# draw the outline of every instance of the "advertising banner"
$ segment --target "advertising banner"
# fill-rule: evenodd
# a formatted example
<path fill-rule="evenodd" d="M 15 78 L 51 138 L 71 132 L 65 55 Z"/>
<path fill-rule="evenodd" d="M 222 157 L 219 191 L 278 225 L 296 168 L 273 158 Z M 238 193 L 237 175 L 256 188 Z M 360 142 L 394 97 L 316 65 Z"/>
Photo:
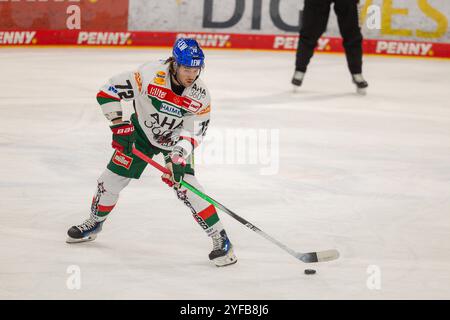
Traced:
<path fill-rule="evenodd" d="M 298 34 L 304 0 L 180 0 L 158 1 L 130 0 L 129 30 L 149 31 L 208 32 L 252 34 Z M 449 21 L 450 17 L 450 1 L 444 0 L 360 0 L 359 4 L 361 25 L 365 38 L 391 40 L 437 42 L 450 43 Z M 336 17 L 332 8 L 325 37 L 336 37 L 340 35 Z"/>
<path fill-rule="evenodd" d="M 99 30 L 103 31 L 122 30 L 127 30 L 128 26 L 128 9 L 129 5 L 128 0 L 0 0 L 0 30 L 4 31 L 13 30 L 17 31 L 26 30 Z"/>
<path fill-rule="evenodd" d="M 297 48 L 299 27 L 302 16 L 303 0 L 169 0 L 165 1 L 147 0 L 44 0 L 37 1 L 26 0 L 0 0 L 0 46 L 55 45 L 88 46 L 130 46 L 171 47 L 177 37 L 194 37 L 206 48 L 275 50 L 292 51 Z M 450 58 L 450 38 L 449 33 L 450 1 L 436 0 L 361 0 L 359 4 L 361 25 L 365 39 L 363 44 L 365 54 Z M 339 30 L 332 7 L 327 30 L 318 43 L 317 52 L 343 52 Z"/>

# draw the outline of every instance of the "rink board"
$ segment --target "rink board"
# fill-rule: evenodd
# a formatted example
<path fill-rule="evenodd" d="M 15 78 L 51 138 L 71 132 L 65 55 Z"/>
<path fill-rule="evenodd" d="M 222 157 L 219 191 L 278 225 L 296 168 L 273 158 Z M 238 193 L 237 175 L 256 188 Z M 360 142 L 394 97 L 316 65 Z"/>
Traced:
<path fill-rule="evenodd" d="M 296 51 L 299 37 L 294 35 L 254 34 L 214 33 L 192 32 L 161 32 L 141 31 L 105 32 L 70 30 L 31 30 L 29 31 L 0 31 L 0 46 L 45 46 L 49 45 L 68 46 L 106 46 L 137 47 L 141 46 L 156 47 L 171 47 L 177 37 L 195 37 L 203 47 L 210 48 L 290 51 Z M 450 58 L 450 44 L 446 43 L 390 40 L 380 39 L 365 39 L 363 43 L 364 53 L 380 55 Z M 344 52 L 341 38 L 335 37 L 321 37 L 318 42 L 317 51 L 321 52 L 340 53 Z"/>

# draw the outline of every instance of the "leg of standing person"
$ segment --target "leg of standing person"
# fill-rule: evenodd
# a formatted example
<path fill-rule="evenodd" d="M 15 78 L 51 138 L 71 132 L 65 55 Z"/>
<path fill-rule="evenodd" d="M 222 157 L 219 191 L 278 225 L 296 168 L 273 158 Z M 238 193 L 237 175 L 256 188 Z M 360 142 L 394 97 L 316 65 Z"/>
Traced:
<path fill-rule="evenodd" d="M 292 80 L 293 85 L 300 86 L 309 63 L 314 53 L 314 50 L 317 45 L 317 42 L 321 35 L 326 31 L 330 10 L 331 0 L 305 0 L 305 2 L 301 21 L 300 36 L 296 56 L 296 71 Z"/>
<path fill-rule="evenodd" d="M 334 0 L 334 10 L 337 16 L 338 24 L 343 40 L 343 45 L 345 50 L 347 62 L 349 70 L 352 75 L 353 81 L 358 87 L 362 89 L 367 87 L 368 85 L 362 77 L 362 55 L 363 57 L 362 42 L 363 39 L 359 23 L 359 19 L 358 0 Z"/>

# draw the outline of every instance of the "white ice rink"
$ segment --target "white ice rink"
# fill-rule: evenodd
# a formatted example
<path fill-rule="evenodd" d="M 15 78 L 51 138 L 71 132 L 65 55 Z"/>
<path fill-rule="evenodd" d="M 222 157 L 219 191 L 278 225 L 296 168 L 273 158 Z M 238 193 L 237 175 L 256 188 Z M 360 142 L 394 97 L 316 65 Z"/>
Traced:
<path fill-rule="evenodd" d="M 290 85 L 295 53 L 207 51 L 207 64 L 204 76 L 214 99 L 210 134 L 216 136 L 244 128 L 279 133 L 279 171 L 273 175 L 260 175 L 263 164 L 202 163 L 197 166 L 197 174 L 207 193 L 293 249 L 303 252 L 336 248 L 342 253 L 340 260 L 311 266 L 301 263 L 225 214 L 219 213 L 233 243 L 239 262 L 225 269 L 212 266 L 207 257 L 212 245 L 188 210 L 161 181 L 158 173 L 149 167 L 142 179 L 132 182 L 123 192 L 117 205 L 96 241 L 72 246 L 65 243 L 67 229 L 88 217 L 96 181 L 112 155 L 110 131 L 95 99 L 98 88 L 112 75 L 136 67 L 146 61 L 169 56 L 170 49 L 0 49 L 0 107 L 2 118 L 0 129 L 0 299 L 367 299 L 450 299 L 450 61 L 365 57 L 365 75 L 370 84 L 367 97 L 356 96 L 343 55 L 316 55 L 300 92 L 293 93 Z M 81 289 L 67 288 L 69 266 L 78 266 L 81 273 Z M 207 145 L 220 151 L 225 145 L 214 139 Z M 314 267 L 318 273 L 310 277 L 302 272 L 307 267 Z"/>

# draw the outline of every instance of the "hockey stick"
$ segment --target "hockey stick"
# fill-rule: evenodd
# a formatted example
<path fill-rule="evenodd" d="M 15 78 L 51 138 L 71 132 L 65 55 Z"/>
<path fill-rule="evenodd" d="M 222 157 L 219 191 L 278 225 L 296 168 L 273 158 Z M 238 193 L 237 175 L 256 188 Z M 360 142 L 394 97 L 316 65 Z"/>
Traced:
<path fill-rule="evenodd" d="M 211 204 L 220 209 L 250 229 L 276 245 L 294 257 L 305 263 L 310 263 L 330 261 L 337 259 L 339 257 L 339 253 L 337 250 L 333 249 L 321 251 L 305 253 L 297 252 L 288 247 L 272 237 L 254 225 L 230 210 L 220 203 L 197 189 L 185 181 L 181 180 L 181 185 L 188 189 Z M 147 156 L 135 148 L 131 151 L 138 157 L 151 165 L 160 171 L 166 174 L 172 174 L 169 170 Z"/>

